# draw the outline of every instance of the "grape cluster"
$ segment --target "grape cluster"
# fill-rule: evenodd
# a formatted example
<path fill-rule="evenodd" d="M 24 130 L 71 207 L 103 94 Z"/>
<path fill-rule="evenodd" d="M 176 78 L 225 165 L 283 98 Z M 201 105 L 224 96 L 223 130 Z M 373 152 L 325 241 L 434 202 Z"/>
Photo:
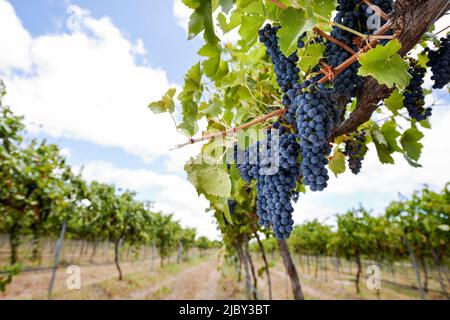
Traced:
<path fill-rule="evenodd" d="M 301 170 L 304 177 L 304 184 L 308 186 L 313 192 L 324 190 L 327 186 L 327 181 L 329 180 L 328 171 L 326 167 L 328 163 L 328 157 L 331 152 L 331 148 L 328 142 L 332 128 L 339 120 L 340 114 L 335 107 L 336 103 L 334 93 L 321 84 L 318 85 L 306 80 L 295 99 L 295 103 L 297 119 L 297 126 L 299 133 L 299 142 L 301 149 Z"/>
<path fill-rule="evenodd" d="M 357 88 L 361 87 L 362 83 L 362 78 L 357 75 L 360 64 L 356 62 L 346 69 L 346 71 L 336 76 L 334 83 L 336 93 L 340 96 L 344 96 L 350 98 L 353 96 Z M 359 25 L 358 21 L 359 15 L 356 9 L 357 1 L 349 0 L 339 0 L 337 8 L 337 13 L 334 20 L 335 22 L 346 26 L 353 29 L 357 30 Z M 351 54 L 342 48 L 337 44 L 331 42 L 327 42 L 326 49 L 326 53 L 328 64 L 333 67 L 336 67 L 344 62 L 351 57 Z M 331 33 L 331 36 L 338 40 L 355 49 L 356 49 L 353 43 L 354 35 L 351 33 L 336 26 L 334 26 Z"/>
<path fill-rule="evenodd" d="M 412 61 L 409 71 L 412 77 L 410 83 L 405 90 L 404 94 L 404 104 L 408 111 L 410 117 L 418 121 L 422 121 L 426 119 L 432 115 L 432 108 L 425 108 L 425 97 L 423 91 L 422 84 L 424 83 L 424 79 L 426 71 L 426 69 L 421 67 L 414 61 Z"/>
<path fill-rule="evenodd" d="M 277 82 L 282 91 L 285 93 L 295 85 L 299 79 L 298 73 L 301 71 L 296 65 L 299 59 L 296 53 L 294 53 L 287 57 L 282 53 L 278 43 L 277 31 L 281 28 L 278 26 L 273 26 L 270 24 L 266 24 L 258 33 L 260 42 L 266 45 L 267 53 L 275 67 L 275 73 L 277 78 Z M 289 105 L 289 101 L 285 104 Z"/>
<path fill-rule="evenodd" d="M 366 144 L 366 132 L 357 132 L 354 138 L 345 142 L 345 148 L 344 155 L 348 156 L 348 161 L 349 167 L 353 174 L 357 175 L 360 173 L 362 166 L 362 162 L 367 151 Z"/>
<path fill-rule="evenodd" d="M 292 217 L 293 210 L 292 201 L 297 201 L 299 194 L 295 190 L 298 181 L 300 177 L 300 170 L 298 165 L 299 147 L 295 134 L 288 131 L 288 129 L 276 122 L 272 129 L 267 132 L 267 138 L 254 144 L 245 151 L 244 160 L 242 164 L 235 162 L 242 178 L 248 182 L 256 180 L 257 198 L 257 212 L 259 219 L 259 224 L 268 228 L 272 226 L 272 230 L 278 239 L 288 239 L 293 229 L 294 221 Z M 235 153 L 235 161 L 239 158 Z"/>
<path fill-rule="evenodd" d="M 374 30 L 370 30 L 368 26 L 368 21 L 374 13 L 368 10 L 367 4 L 361 4 L 361 0 L 339 0 L 337 8 L 337 13 L 334 20 L 335 22 L 365 34 L 372 34 Z M 335 89 L 337 94 L 348 99 L 352 98 L 361 87 L 363 83 L 363 79 L 357 74 L 360 67 L 359 63 L 355 62 L 342 73 L 336 76 L 334 80 Z M 327 42 L 326 49 L 326 54 L 329 66 L 336 67 L 351 57 L 351 54 L 336 44 L 331 42 Z M 354 44 L 355 35 L 335 25 L 332 29 L 331 36 L 339 40 L 356 51 L 358 50 Z M 393 6 L 393 0 L 375 0 L 371 1 L 378 6 L 386 13 L 391 13 Z"/>
<path fill-rule="evenodd" d="M 435 82 L 433 86 L 434 89 L 441 89 L 445 86 L 450 82 L 450 34 L 448 34 L 446 38 L 440 38 L 441 43 L 439 48 L 435 52 L 427 48 L 429 60 L 428 65 L 431 68 L 433 75 L 431 79 Z"/>

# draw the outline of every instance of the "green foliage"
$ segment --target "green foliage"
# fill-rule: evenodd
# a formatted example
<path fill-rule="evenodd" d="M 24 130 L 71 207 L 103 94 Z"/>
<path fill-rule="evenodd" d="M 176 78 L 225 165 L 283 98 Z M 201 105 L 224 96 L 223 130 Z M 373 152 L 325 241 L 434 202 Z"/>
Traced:
<path fill-rule="evenodd" d="M 14 276 L 18 275 L 21 271 L 22 267 L 17 264 L 15 265 L 5 267 L 2 271 L 0 268 L 0 271 L 7 275 L 0 275 L 0 292 L 4 292 L 6 288 L 6 286 L 10 284 L 11 283 Z"/>
<path fill-rule="evenodd" d="M 173 100 L 174 96 L 176 92 L 176 89 L 169 89 L 165 95 L 163 97 L 161 101 L 150 103 L 149 108 L 156 114 L 163 113 L 167 112 L 172 113 L 175 111 L 175 104 Z"/>
<path fill-rule="evenodd" d="M 286 57 L 288 57 L 297 50 L 298 38 L 304 33 L 311 30 L 314 26 L 314 22 L 311 18 L 307 18 L 307 15 L 305 11 L 301 9 L 297 9 L 289 7 L 281 13 L 279 17 L 281 25 L 283 26 L 278 33 L 280 39 L 279 44 L 281 50 Z"/>
<path fill-rule="evenodd" d="M 384 46 L 380 45 L 364 54 L 360 56 L 359 61 L 361 65 L 358 74 L 364 76 L 373 76 L 380 84 L 384 84 L 391 88 L 396 84 L 399 89 L 404 89 L 409 83 L 411 76 L 408 72 L 409 64 L 399 55 L 396 53 L 401 49 L 401 45 L 396 39 L 391 41 Z"/>

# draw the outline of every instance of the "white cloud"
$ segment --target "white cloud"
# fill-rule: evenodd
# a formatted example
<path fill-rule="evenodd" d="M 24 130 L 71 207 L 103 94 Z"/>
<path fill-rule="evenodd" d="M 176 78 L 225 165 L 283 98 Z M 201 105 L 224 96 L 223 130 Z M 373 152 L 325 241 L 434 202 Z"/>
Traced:
<path fill-rule="evenodd" d="M 199 197 L 192 186 L 187 180 L 176 175 L 162 174 L 146 169 L 130 169 L 117 167 L 110 163 L 104 162 L 91 162 L 84 166 L 83 175 L 89 182 L 94 180 L 107 183 L 112 183 L 123 188 L 137 191 L 141 194 L 152 194 L 152 198 L 155 202 L 155 209 L 168 213 L 174 213 L 175 218 L 180 220 L 183 226 L 188 227 L 195 227 L 199 234 L 207 236 L 211 238 L 217 238 L 219 234 L 211 214 L 204 211 L 208 208 L 208 202 L 203 197 Z"/>
<path fill-rule="evenodd" d="M 181 0 L 174 0 L 173 7 L 173 13 L 177 21 L 177 24 L 182 28 L 187 31 L 188 30 L 188 26 L 190 15 L 192 14 L 192 10 L 187 7 L 187 6 L 183 4 Z"/>
<path fill-rule="evenodd" d="M 9 94 L 7 100 L 17 113 L 25 115 L 27 124 L 35 123 L 43 125 L 30 127 L 31 131 L 42 131 L 53 136 L 80 139 L 103 145 L 119 147 L 132 154 L 148 159 L 168 153 L 171 146 L 183 140 L 183 136 L 176 132 L 171 118 L 167 115 L 153 115 L 146 107 L 149 102 L 160 98 L 165 91 L 171 86 L 164 71 L 135 63 L 136 57 L 145 53 L 145 47 L 141 39 L 134 44 L 124 37 L 109 18 L 93 19 L 88 12 L 72 6 L 72 15 L 68 21 L 74 33 L 50 34 L 34 38 L 24 29 L 10 4 L 4 0 L 0 0 L 0 37 L 5 40 L 0 42 L 0 74 L 3 73 Z M 14 75 L 7 72 L 12 68 L 20 68 L 26 75 Z M 33 72 L 28 70 L 33 64 Z"/>
<path fill-rule="evenodd" d="M 0 70 L 7 72 L 9 72 L 15 69 L 29 70 L 31 66 L 30 53 L 31 37 L 27 31 L 23 29 L 22 23 L 15 14 L 13 7 L 7 2 L 3 0 L 0 0 Z"/>

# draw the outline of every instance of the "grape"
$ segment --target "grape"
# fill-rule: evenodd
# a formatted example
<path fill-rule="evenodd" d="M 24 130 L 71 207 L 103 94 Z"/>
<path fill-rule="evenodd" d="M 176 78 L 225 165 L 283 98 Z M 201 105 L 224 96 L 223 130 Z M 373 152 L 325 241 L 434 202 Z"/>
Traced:
<path fill-rule="evenodd" d="M 368 30 L 368 20 L 374 13 L 367 11 L 368 6 L 357 0 L 339 0 L 337 8 L 337 13 L 334 20 L 335 22 L 343 25 L 365 34 L 372 34 L 374 30 Z M 340 97 L 344 97 L 348 100 L 355 96 L 356 92 L 362 88 L 363 78 L 357 75 L 360 66 L 359 62 L 355 62 L 333 80 L 336 92 Z M 351 57 L 351 54 L 337 44 L 327 41 L 326 50 L 326 54 L 328 65 L 336 67 Z M 333 26 L 331 36 L 357 51 L 359 50 L 354 44 L 355 35 L 337 26 Z M 384 12 L 388 13 L 392 12 L 393 0 L 376 0 L 372 2 L 379 6 Z M 381 20 L 381 24 L 385 23 Z"/>
<path fill-rule="evenodd" d="M 277 33 L 280 28 L 279 26 L 274 27 L 270 24 L 266 24 L 259 32 L 259 39 L 266 47 L 266 51 L 271 60 L 274 65 L 278 84 L 282 91 L 285 93 L 297 83 L 299 78 L 298 74 L 300 70 L 296 65 L 299 59 L 296 53 L 294 53 L 287 57 L 282 53 L 279 47 Z M 299 46 L 301 41 L 299 40 Z"/>
<path fill-rule="evenodd" d="M 361 170 L 362 166 L 362 162 L 367 151 L 366 142 L 366 132 L 356 132 L 354 139 L 345 142 L 345 149 L 344 153 L 348 158 L 349 166 L 353 174 L 358 175 Z"/>
<path fill-rule="evenodd" d="M 419 66 L 416 61 L 411 61 L 411 66 L 408 72 L 411 74 L 412 78 L 404 93 L 404 104 L 408 111 L 410 117 L 418 121 L 422 121 L 428 118 L 432 113 L 432 108 L 424 108 L 425 104 L 425 98 L 422 87 L 424 80 L 426 69 Z"/>
<path fill-rule="evenodd" d="M 334 93 L 321 84 L 317 85 L 312 81 L 306 81 L 298 92 L 294 102 L 296 109 L 298 133 L 302 159 L 301 164 L 301 168 L 304 178 L 304 184 L 309 186 L 310 190 L 314 192 L 324 190 L 327 186 L 327 181 L 329 180 L 328 171 L 326 167 L 328 163 L 327 157 L 331 154 L 331 148 L 328 142 L 330 136 L 331 130 L 340 119 L 340 112 L 335 108 L 336 102 Z"/>
<path fill-rule="evenodd" d="M 278 123 L 275 123 L 272 129 L 267 132 L 267 139 L 261 141 L 249 147 L 245 153 L 244 164 L 236 164 L 239 170 L 242 178 L 248 182 L 256 179 L 257 201 L 257 213 L 259 218 L 258 222 L 261 226 L 268 227 L 272 226 L 274 233 L 278 239 L 287 239 L 291 235 L 293 222 L 292 217 L 293 210 L 292 201 L 298 201 L 298 192 L 295 191 L 300 175 L 300 170 L 298 165 L 299 149 L 296 134 L 289 131 Z M 250 163 L 252 159 L 256 162 Z"/>
<path fill-rule="evenodd" d="M 437 50 L 433 51 L 428 48 L 425 50 L 428 52 L 428 56 L 430 60 L 428 64 L 432 71 L 433 75 L 431 79 L 435 82 L 433 86 L 434 89 L 441 89 L 445 86 L 450 82 L 450 34 L 448 34 L 446 38 L 440 38 L 441 44 Z"/>

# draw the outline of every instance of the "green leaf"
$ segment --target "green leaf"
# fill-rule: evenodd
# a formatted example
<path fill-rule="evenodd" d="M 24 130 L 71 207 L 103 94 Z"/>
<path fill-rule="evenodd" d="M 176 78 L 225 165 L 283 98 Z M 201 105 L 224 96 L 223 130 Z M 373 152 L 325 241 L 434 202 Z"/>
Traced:
<path fill-rule="evenodd" d="M 409 83 L 411 76 L 408 72 L 409 64 L 396 53 L 401 49 L 401 45 L 397 39 L 394 39 L 384 46 L 380 45 L 364 54 L 358 59 L 361 65 L 358 74 L 362 76 L 372 76 L 381 84 L 383 84 L 391 88 L 396 85 L 403 90 Z"/>
<path fill-rule="evenodd" d="M 326 47 L 325 45 L 319 44 L 312 44 L 310 45 L 309 45 L 304 49 L 302 51 L 299 56 L 300 56 L 299 67 L 303 72 L 307 73 L 310 69 L 318 64 L 323 57 Z"/>
<path fill-rule="evenodd" d="M 229 174 L 222 165 L 196 164 L 191 162 L 185 166 L 185 170 L 188 174 L 188 180 L 195 185 L 199 194 L 203 194 L 221 197 L 222 198 L 229 198 L 231 193 L 231 186 L 232 186 Z"/>
<path fill-rule="evenodd" d="M 419 54 L 418 55 L 418 63 L 420 67 L 427 68 L 427 64 L 429 61 L 428 55 L 423 52 Z"/>
<path fill-rule="evenodd" d="M 231 214 L 230 210 L 229 205 L 228 199 L 223 199 L 225 200 L 223 205 L 224 209 L 224 215 L 226 219 L 229 223 L 233 225 L 234 223 Z"/>
<path fill-rule="evenodd" d="M 280 16 L 280 20 L 282 28 L 278 32 L 280 49 L 285 56 L 288 57 L 297 50 L 298 38 L 305 32 L 312 30 L 314 25 L 314 21 L 306 17 L 305 11 L 301 9 L 297 9 L 290 7 L 281 12 Z"/>
<path fill-rule="evenodd" d="M 240 14 L 234 13 L 232 14 L 230 18 L 230 22 L 228 24 L 226 16 L 222 13 L 220 13 L 217 18 L 218 24 L 219 22 L 219 26 L 225 34 L 226 33 L 227 33 L 234 29 L 240 25 L 242 20 L 242 16 Z"/>
<path fill-rule="evenodd" d="M 329 166 L 330 170 L 334 173 L 336 177 L 340 174 L 344 173 L 346 169 L 345 159 L 345 155 L 337 148 L 334 153 L 330 160 Z"/>
<path fill-rule="evenodd" d="M 184 4 L 191 9 L 196 9 L 201 6 L 200 0 L 182 0 L 183 4 Z"/>
<path fill-rule="evenodd" d="M 170 88 L 167 92 L 162 98 L 162 100 L 150 103 L 149 107 L 152 112 L 156 114 L 164 113 L 166 112 L 173 113 L 175 108 L 175 104 L 173 100 L 176 90 L 175 88 Z"/>
<path fill-rule="evenodd" d="M 403 96 L 399 91 L 397 88 L 384 102 L 385 106 L 395 115 L 399 115 L 398 111 L 402 109 L 404 107 L 403 102 L 404 97 Z"/>
<path fill-rule="evenodd" d="M 185 83 L 183 90 L 179 95 L 178 98 L 180 100 L 182 109 L 182 121 L 178 127 L 178 129 L 188 136 L 192 136 L 196 133 L 198 129 L 196 121 L 198 112 L 198 104 L 195 96 L 202 91 L 202 87 L 201 83 L 202 75 L 200 64 L 201 63 L 197 63 L 187 72 L 184 79 Z"/>
<path fill-rule="evenodd" d="M 400 142 L 407 156 L 414 161 L 418 161 L 420 157 L 422 151 L 423 145 L 419 141 L 425 136 L 417 128 L 413 127 L 403 133 L 402 138 L 401 136 Z"/>
<path fill-rule="evenodd" d="M 400 147 L 397 142 L 397 138 L 401 135 L 397 130 L 395 121 L 390 120 L 392 121 L 389 121 L 385 122 L 381 128 L 381 130 L 385 139 L 391 150 L 398 151 L 396 152 L 400 152 L 402 151 Z"/>
<path fill-rule="evenodd" d="M 427 129 L 431 129 L 431 124 L 429 120 L 429 118 L 426 119 L 419 122 L 419 123 L 422 127 Z"/>
<path fill-rule="evenodd" d="M 374 124 L 374 126 L 370 132 L 371 136 L 372 136 L 372 140 L 375 145 L 378 156 L 381 163 L 386 164 L 394 164 L 395 162 L 392 156 L 390 155 L 394 152 L 393 151 L 390 147 L 388 142 L 385 137 L 383 133 L 379 128 L 378 125 Z"/>
<path fill-rule="evenodd" d="M 222 8 L 222 11 L 228 14 L 233 7 L 234 1 L 232 0 L 220 0 L 220 4 Z"/>
<path fill-rule="evenodd" d="M 258 32 L 261 28 L 266 19 L 264 16 L 258 15 L 243 15 L 242 18 L 241 26 L 239 30 L 239 35 L 241 36 L 241 40 L 239 41 L 240 45 L 245 47 L 249 47 L 257 41 L 258 37 Z"/>
<path fill-rule="evenodd" d="M 384 164 L 394 164 L 395 162 L 392 156 L 391 157 L 392 151 L 390 151 L 388 147 L 375 141 L 374 142 L 376 149 L 380 162 Z"/>
<path fill-rule="evenodd" d="M 188 3 L 195 9 L 190 18 L 189 25 L 189 39 L 191 39 L 203 31 L 203 36 L 206 43 L 199 52 L 199 54 L 210 59 L 208 59 L 202 63 L 205 75 L 211 77 L 215 75 L 220 65 L 221 50 L 219 38 L 215 34 L 213 18 L 213 7 L 212 0 L 198 0 L 194 3 Z M 201 5 L 197 6 L 197 1 Z"/>
<path fill-rule="evenodd" d="M 204 30 L 204 19 L 200 12 L 201 11 L 196 10 L 191 14 L 188 25 L 188 39 L 191 40 L 200 33 Z"/>
<path fill-rule="evenodd" d="M 213 100 L 208 103 L 205 102 L 200 105 L 199 110 L 199 114 L 205 116 L 209 118 L 217 116 L 221 114 L 222 112 L 222 107 L 221 102 L 217 100 Z"/>
<path fill-rule="evenodd" d="M 330 18 L 334 10 L 335 12 L 337 2 L 335 1 L 337 0 L 301 0 L 299 1 L 298 1 L 301 7 L 308 8 L 308 10 L 312 10 L 313 12 L 322 16 L 326 18 Z"/>

